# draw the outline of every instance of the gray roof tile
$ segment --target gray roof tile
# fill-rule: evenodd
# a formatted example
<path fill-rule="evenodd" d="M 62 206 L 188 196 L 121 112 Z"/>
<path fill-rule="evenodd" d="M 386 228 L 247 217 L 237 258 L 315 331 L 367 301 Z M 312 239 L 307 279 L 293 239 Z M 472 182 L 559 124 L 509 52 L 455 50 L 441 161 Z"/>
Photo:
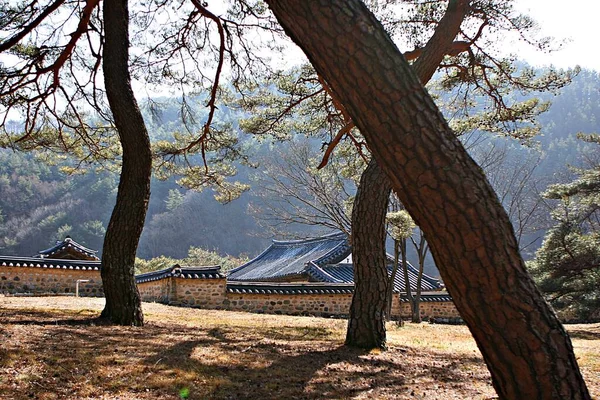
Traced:
<path fill-rule="evenodd" d="M 290 241 L 273 241 L 273 244 L 257 257 L 245 264 L 232 270 L 228 275 L 228 280 L 235 281 L 259 281 L 281 279 L 288 277 L 298 276 L 304 274 L 307 263 L 312 262 L 319 265 L 338 262 L 344 259 L 350 252 L 350 248 L 346 235 L 342 233 L 337 233 L 313 239 Z"/>

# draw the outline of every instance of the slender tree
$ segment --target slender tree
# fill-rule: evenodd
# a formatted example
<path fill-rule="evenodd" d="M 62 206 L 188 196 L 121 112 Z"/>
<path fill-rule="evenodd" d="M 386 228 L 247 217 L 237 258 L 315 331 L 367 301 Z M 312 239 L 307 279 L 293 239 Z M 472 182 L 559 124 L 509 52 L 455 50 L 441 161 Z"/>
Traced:
<path fill-rule="evenodd" d="M 140 298 L 134 276 L 135 255 L 143 227 L 150 196 L 150 180 L 152 172 L 152 154 L 148 133 L 132 89 L 129 71 L 129 17 L 128 0 L 105 0 L 103 6 L 105 37 L 103 52 L 103 69 L 106 92 L 122 147 L 122 170 L 119 184 L 116 204 L 113 210 L 104 241 L 101 273 L 106 301 L 105 307 L 101 316 L 121 325 L 143 325 L 143 316 Z"/>
<path fill-rule="evenodd" d="M 86 148 L 97 159 L 115 155 L 112 148 L 108 150 L 102 149 L 103 139 L 112 132 L 101 124 L 92 124 L 86 116 L 90 107 L 102 118 L 110 121 L 113 117 L 123 149 L 123 167 L 115 211 L 107 229 L 102 274 L 107 304 L 101 315 L 118 324 L 129 325 L 144 325 L 140 301 L 133 275 L 135 252 L 144 221 L 149 195 L 149 183 L 152 161 L 148 136 L 130 85 L 128 50 L 128 10 L 126 1 L 107 1 L 104 5 L 104 23 L 96 0 L 90 0 L 73 5 L 75 12 L 69 14 L 77 23 L 76 29 L 65 44 L 59 34 L 70 24 L 65 23 L 49 33 L 45 31 L 44 25 L 49 16 L 65 7 L 63 0 L 37 7 L 18 6 L 12 10 L 6 26 L 13 30 L 14 34 L 0 44 L 0 51 L 14 51 L 23 62 L 2 70 L 1 96 L 3 101 L 5 119 L 15 108 L 23 111 L 25 134 L 12 143 L 25 143 L 24 148 L 51 147 L 51 138 L 57 138 L 58 147 L 65 151 L 76 148 Z M 102 105 L 102 91 L 97 80 L 101 65 L 104 73 L 105 86 L 112 114 Z M 33 32 L 43 32 L 39 43 L 25 45 L 20 42 L 31 37 Z M 76 74 L 83 69 L 89 73 L 88 82 Z M 80 99 L 87 103 L 88 109 L 77 107 Z"/>
<path fill-rule="evenodd" d="M 413 294 L 409 278 L 407 255 L 407 243 L 409 239 L 412 239 L 413 231 L 416 227 L 410 215 L 404 210 L 397 211 L 388 213 L 386 219 L 390 228 L 390 234 L 394 241 L 394 268 L 390 278 L 390 286 L 387 294 L 388 302 L 387 307 L 388 316 L 391 312 L 393 297 L 393 283 L 399 266 L 401 266 L 405 285 L 404 289 L 411 307 L 411 320 L 415 323 L 420 323 L 421 321 L 419 309 L 419 305 L 421 290 L 420 286 L 423 272 L 422 264 L 419 262 L 419 273 L 417 277 L 417 282 L 416 293 Z"/>
<path fill-rule="evenodd" d="M 418 259 L 418 263 L 419 269 L 416 284 L 416 292 L 411 300 L 412 322 L 419 323 L 421 322 L 420 305 L 422 290 L 422 279 L 424 271 L 425 259 L 429 251 L 429 247 L 424 234 L 419 228 L 419 236 L 418 241 L 413 237 L 411 235 L 410 239 L 415 249 Z M 405 279 L 408 279 L 407 269 L 405 267 Z"/>
<path fill-rule="evenodd" d="M 211 185 L 217 186 L 221 200 L 227 201 L 239 195 L 246 187 L 225 180 L 235 172 L 230 163 L 214 168 L 211 164 L 239 158 L 239 149 L 229 127 L 214 124 L 219 83 L 227 54 L 237 54 L 230 57 L 232 68 L 238 75 L 257 59 L 251 53 L 257 47 L 244 41 L 242 32 L 250 26 L 260 29 L 263 25 L 260 9 L 249 10 L 243 5 L 234 8 L 229 20 L 216 17 L 204 4 L 194 0 L 183 2 L 175 15 L 163 1 L 134 4 L 135 10 L 129 10 L 127 2 L 105 2 L 102 13 L 98 0 L 69 2 L 58 0 L 45 2 L 0 4 L 1 28 L 6 35 L 0 42 L 0 53 L 10 53 L 7 63 L 0 65 L 0 117 L 3 127 L 16 113 L 24 121 L 15 133 L 4 130 L 0 145 L 28 151 L 38 149 L 66 153 L 74 157 L 76 168 L 83 163 L 105 162 L 121 164 L 121 176 L 116 205 L 107 230 L 103 250 L 103 282 L 105 286 L 106 307 L 101 315 L 118 324 L 143 325 L 140 302 L 133 276 L 135 255 L 148 203 L 152 156 L 147 132 L 131 88 L 131 75 L 151 85 L 170 84 L 182 89 L 181 116 L 188 132 L 174 134 L 174 140 L 155 143 L 154 152 L 160 160 L 156 165 L 159 176 L 182 175 L 181 184 L 196 189 Z M 190 86 L 196 90 L 208 88 L 207 117 L 201 124 L 196 123 L 187 96 Z M 135 44 L 150 42 L 129 60 L 130 30 Z M 211 59 L 216 67 L 211 78 L 204 69 Z M 212 37 L 216 33 L 218 46 L 197 37 Z M 200 166 L 194 160 L 193 154 L 201 154 Z M 239 22 L 239 18 L 246 18 L 247 24 Z"/>
<path fill-rule="evenodd" d="M 406 208 L 426 234 L 436 263 L 461 315 L 468 325 L 490 370 L 494 387 L 501 398 L 556 398 L 589 399 L 590 395 L 581 376 L 569 337 L 551 309 L 543 299 L 526 270 L 508 217 L 482 172 L 465 151 L 415 74 L 378 21 L 360 1 L 321 1 L 303 2 L 272 0 L 266 2 L 287 33 L 303 50 L 317 71 L 326 81 L 365 137 L 375 158 L 385 172 Z"/>

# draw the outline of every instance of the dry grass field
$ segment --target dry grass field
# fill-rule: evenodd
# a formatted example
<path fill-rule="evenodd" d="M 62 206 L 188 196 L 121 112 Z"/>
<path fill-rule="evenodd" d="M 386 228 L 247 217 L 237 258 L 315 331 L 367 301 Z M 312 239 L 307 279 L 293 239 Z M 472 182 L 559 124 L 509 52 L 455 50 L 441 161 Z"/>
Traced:
<path fill-rule="evenodd" d="M 97 325 L 96 317 L 105 300 L 67 297 L 49 297 L 29 298 L 0 297 L 0 399 L 375 399 L 496 399 L 485 365 L 466 327 L 424 324 L 388 327 L 390 350 L 386 352 L 368 352 L 343 348 L 345 320 L 265 315 L 180 308 L 144 303 L 147 326 L 140 328 Z M 593 396 L 600 397 L 600 324 L 568 326 L 580 364 Z"/>

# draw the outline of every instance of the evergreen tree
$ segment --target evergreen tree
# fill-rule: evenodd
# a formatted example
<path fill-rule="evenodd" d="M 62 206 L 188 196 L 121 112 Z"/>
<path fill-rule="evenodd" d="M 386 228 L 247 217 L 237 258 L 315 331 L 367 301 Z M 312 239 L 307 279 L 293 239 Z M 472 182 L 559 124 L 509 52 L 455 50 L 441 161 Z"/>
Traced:
<path fill-rule="evenodd" d="M 544 194 L 545 198 L 557 200 L 560 204 L 551 212 L 557 224 L 548 231 L 541 247 L 536 254 L 536 258 L 530 265 L 534 276 L 537 280 L 540 288 L 546 295 L 553 306 L 564 314 L 566 319 L 587 320 L 600 318 L 600 163 L 594 160 L 588 169 L 574 168 L 576 179 L 569 183 L 551 185 Z M 600 135 L 579 135 L 583 141 L 600 145 Z"/>

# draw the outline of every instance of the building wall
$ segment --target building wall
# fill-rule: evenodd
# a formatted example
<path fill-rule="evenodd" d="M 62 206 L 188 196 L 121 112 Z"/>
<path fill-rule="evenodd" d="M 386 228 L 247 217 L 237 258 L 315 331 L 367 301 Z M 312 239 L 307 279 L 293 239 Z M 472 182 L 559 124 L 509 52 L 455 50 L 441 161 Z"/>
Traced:
<path fill-rule="evenodd" d="M 155 302 L 168 304 L 170 299 L 172 296 L 171 290 L 172 286 L 172 279 L 159 279 L 161 280 L 149 281 L 151 282 L 138 283 L 138 288 L 142 301 L 149 302 Z"/>
<path fill-rule="evenodd" d="M 32 267 L 6 267 L 0 266 L 0 293 L 14 294 L 19 293 L 44 294 L 53 293 L 58 294 L 75 293 L 77 280 L 89 280 L 89 282 L 81 282 L 79 288 L 79 294 L 82 296 L 88 296 L 99 297 L 103 296 L 103 291 L 100 271 L 88 270 L 56 269 Z"/>
<path fill-rule="evenodd" d="M 352 294 L 291 294 L 287 295 L 279 294 L 256 294 L 248 293 L 244 294 L 232 293 L 227 293 L 226 300 L 224 303 L 225 308 L 229 310 L 254 312 L 274 314 L 305 315 L 328 316 L 332 315 L 341 316 L 348 315 L 352 298 Z"/>
<path fill-rule="evenodd" d="M 193 279 L 171 278 L 173 286 L 173 295 L 169 303 L 173 305 L 213 309 L 222 309 L 226 293 L 226 279 Z"/>
<path fill-rule="evenodd" d="M 143 301 L 201 308 L 276 314 L 328 316 L 348 316 L 353 294 L 346 293 L 330 294 L 281 294 L 227 293 L 227 279 L 188 279 L 169 277 L 169 278 L 137 284 Z M 80 284 L 80 296 L 103 296 L 102 285 L 99 271 L 91 271 L 21 267 L 0 267 L 0 293 L 14 294 L 19 293 L 45 294 L 52 293 L 60 294 L 75 293 L 75 282 L 79 279 L 86 279 L 90 282 Z M 420 307 L 423 318 L 457 318 L 459 315 L 453 303 L 449 302 L 422 302 Z M 392 317 L 396 319 L 399 315 L 405 318 L 410 317 L 410 303 L 400 303 L 396 296 L 392 309 Z"/>
<path fill-rule="evenodd" d="M 460 318 L 460 315 L 453 302 L 420 302 L 419 308 L 422 319 L 425 320 L 429 318 L 446 318 L 450 319 L 455 318 Z M 411 310 L 410 303 L 406 302 L 400 303 L 395 301 L 396 305 L 392 307 L 392 315 L 396 317 L 399 313 L 404 318 L 410 318 L 411 314 Z"/>

